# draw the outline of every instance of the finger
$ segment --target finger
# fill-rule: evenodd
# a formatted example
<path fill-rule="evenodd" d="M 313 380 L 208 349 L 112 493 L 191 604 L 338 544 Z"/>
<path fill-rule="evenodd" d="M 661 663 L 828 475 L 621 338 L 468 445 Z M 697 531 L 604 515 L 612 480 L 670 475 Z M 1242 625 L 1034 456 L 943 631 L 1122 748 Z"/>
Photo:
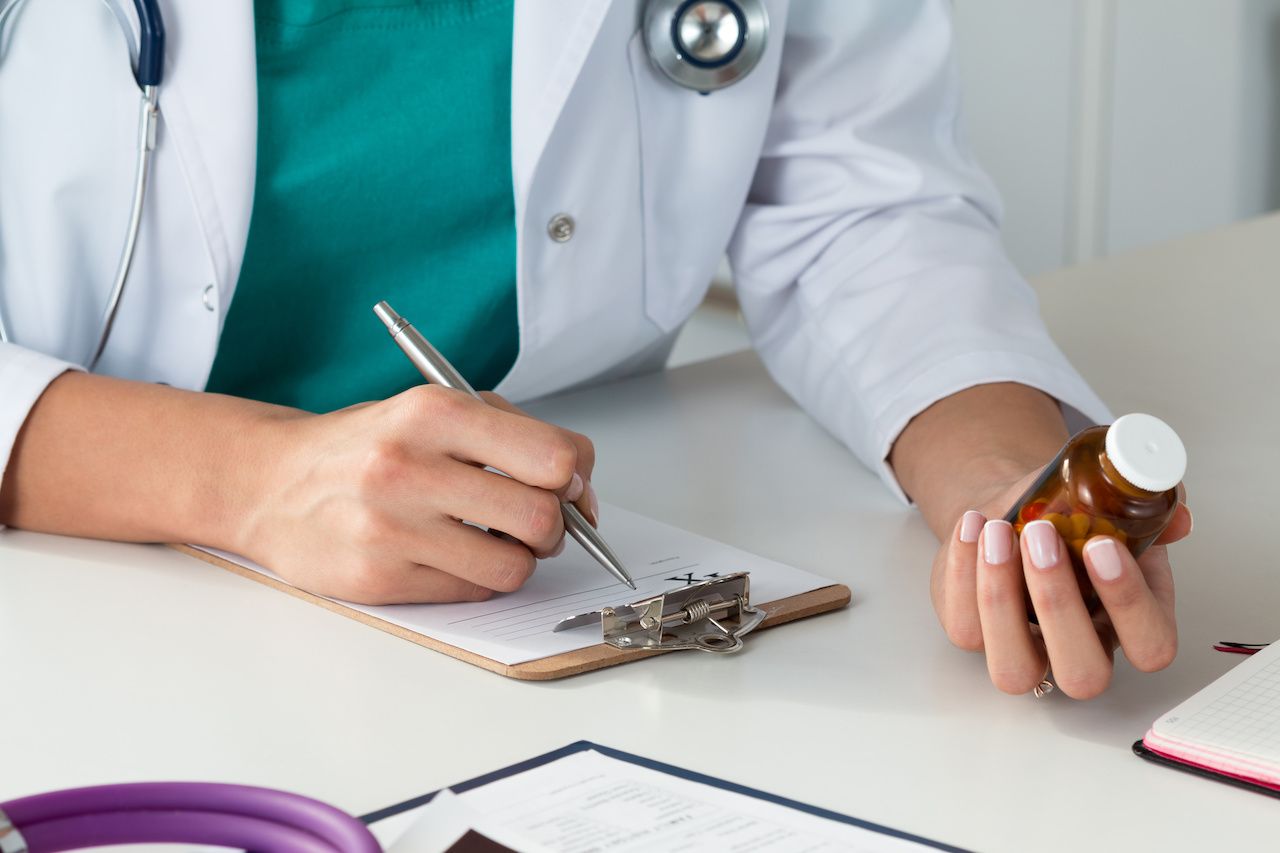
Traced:
<path fill-rule="evenodd" d="M 1153 672 L 1167 667 L 1176 655 L 1177 645 L 1176 625 L 1171 610 L 1164 607 L 1148 585 L 1142 571 L 1128 550 L 1112 537 L 1096 536 L 1089 540 L 1084 547 L 1084 561 L 1099 597 L 1110 618 L 1112 626 L 1127 658 L 1139 670 Z"/>
<path fill-rule="evenodd" d="M 1179 503 L 1169 524 L 1156 540 L 1154 544 L 1170 544 L 1185 538 L 1191 534 L 1194 526 L 1193 518 L 1190 508 L 1184 503 Z"/>
<path fill-rule="evenodd" d="M 332 590 L 318 589 L 314 591 L 359 604 L 376 605 L 418 603 L 444 603 L 488 600 L 493 594 L 494 590 L 432 567 L 405 562 L 386 562 L 365 567 L 338 582 Z"/>
<path fill-rule="evenodd" d="M 494 528 L 488 528 L 487 533 L 491 536 L 510 542 L 523 545 L 523 543 L 515 537 Z M 559 556 L 564 552 L 566 545 L 566 539 L 562 538 L 559 543 L 548 553 L 544 555 L 535 555 L 542 559 L 551 559 Z"/>
<path fill-rule="evenodd" d="M 554 491 L 568 486 L 577 465 L 578 448 L 566 431 L 541 421 L 503 411 L 463 392 L 434 385 L 424 385 L 410 389 L 397 397 L 402 419 L 400 440 L 407 446 L 431 455 L 443 452 L 460 461 L 496 468 L 527 484 Z"/>
<path fill-rule="evenodd" d="M 978 550 L 976 596 L 989 675 L 994 685 L 1004 692 L 1017 695 L 1031 692 L 1043 679 L 1046 667 L 1046 656 L 1033 636 L 1026 609 L 1026 593 L 1015 535 L 1012 526 L 1004 520 L 992 520 L 984 526 Z"/>
<path fill-rule="evenodd" d="M 945 558 L 941 608 L 940 615 L 945 629 L 951 642 L 960 648 L 971 651 L 980 651 L 983 645 L 983 637 L 975 595 L 976 558 L 980 534 L 985 518 L 980 512 L 970 510 L 964 514 L 954 528 Z"/>
<path fill-rule="evenodd" d="M 491 591 L 510 592 L 520 588 L 532 575 L 536 567 L 536 559 L 530 550 L 522 544 L 488 534 L 484 531 L 475 527 L 456 522 L 437 528 L 430 538 L 419 540 L 406 547 L 411 561 L 421 566 L 432 566 L 458 579 Z"/>
<path fill-rule="evenodd" d="M 593 442 L 584 435 L 567 429 L 564 431 L 574 443 L 578 453 L 576 471 L 580 478 L 583 488 L 579 489 L 576 484 L 572 483 L 559 493 L 562 498 L 575 504 L 593 526 L 598 526 L 598 501 L 590 482 L 593 474 L 596 456 Z M 491 405 L 516 415 L 532 418 L 528 413 L 499 395 L 492 392 L 481 392 L 481 397 Z"/>
<path fill-rule="evenodd" d="M 1155 545 L 1148 548 L 1136 561 L 1148 588 L 1172 619 L 1175 611 L 1175 599 L 1173 575 L 1166 546 Z"/>
<path fill-rule="evenodd" d="M 597 494 L 592 483 L 589 479 L 585 485 L 585 491 L 582 499 L 576 504 L 593 527 L 599 527 L 599 522 L 600 508 Z"/>
<path fill-rule="evenodd" d="M 1044 520 L 1035 520 L 1024 526 L 1021 539 L 1024 575 L 1052 666 L 1055 680 L 1064 693 L 1078 699 L 1092 698 L 1103 692 L 1109 684 L 1112 668 L 1110 653 L 1102 645 L 1085 604 L 1064 544 L 1053 524 Z"/>
<path fill-rule="evenodd" d="M 589 479 L 593 471 L 595 462 L 595 452 L 593 443 L 584 435 L 562 427 L 556 427 L 563 431 L 577 446 L 579 453 L 577 470 L 583 475 L 585 479 Z M 512 414 L 534 420 L 538 420 L 524 410 L 499 395 L 492 392 L 481 392 L 481 397 L 490 405 Z"/>
<path fill-rule="evenodd" d="M 449 514 L 457 518 L 500 530 L 524 543 L 537 557 L 548 556 L 563 540 L 564 530 L 560 499 L 553 493 L 483 469 L 452 463 L 455 467 L 450 476 Z"/>

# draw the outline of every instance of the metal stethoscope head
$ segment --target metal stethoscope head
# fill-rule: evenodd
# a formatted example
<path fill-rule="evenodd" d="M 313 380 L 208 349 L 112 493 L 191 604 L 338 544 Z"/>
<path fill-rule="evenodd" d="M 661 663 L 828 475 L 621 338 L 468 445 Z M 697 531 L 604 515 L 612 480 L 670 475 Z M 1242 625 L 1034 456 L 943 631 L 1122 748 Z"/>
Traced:
<path fill-rule="evenodd" d="M 159 91 L 165 59 L 165 31 L 157 0 L 134 0 L 140 38 L 135 46 L 132 25 L 114 0 L 102 0 L 118 19 L 134 60 L 134 75 L 141 91 L 135 171 L 132 201 L 126 234 L 102 320 L 100 333 L 85 365 L 91 371 L 95 368 L 109 340 L 136 248 L 149 173 L 152 152 L 155 148 L 159 114 Z M 6 23 L 26 0 L 11 0 L 0 6 L 0 37 Z M 0 341 L 9 342 L 11 338 L 0 311 Z"/>
<path fill-rule="evenodd" d="M 764 52 L 769 28 L 768 16 L 762 0 L 650 0 L 643 11 L 642 32 L 646 47 L 655 66 L 677 84 L 704 94 L 729 86 L 745 77 L 757 64 Z"/>

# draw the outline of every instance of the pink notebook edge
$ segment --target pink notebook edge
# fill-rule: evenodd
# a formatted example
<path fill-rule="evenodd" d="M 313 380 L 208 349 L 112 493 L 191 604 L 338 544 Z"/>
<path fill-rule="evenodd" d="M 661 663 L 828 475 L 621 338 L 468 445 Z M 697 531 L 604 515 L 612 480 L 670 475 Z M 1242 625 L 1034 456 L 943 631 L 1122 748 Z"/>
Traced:
<path fill-rule="evenodd" d="M 1142 743 L 1148 749 L 1165 758 L 1210 772 L 1257 785 L 1280 792 L 1280 767 L 1255 761 L 1239 756 L 1197 746 L 1162 735 L 1152 728 L 1144 737 Z"/>

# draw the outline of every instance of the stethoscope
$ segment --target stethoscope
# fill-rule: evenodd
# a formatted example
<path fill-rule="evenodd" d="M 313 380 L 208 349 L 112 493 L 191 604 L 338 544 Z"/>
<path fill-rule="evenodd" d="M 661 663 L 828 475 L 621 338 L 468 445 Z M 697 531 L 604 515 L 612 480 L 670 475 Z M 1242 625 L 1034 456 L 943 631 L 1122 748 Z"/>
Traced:
<path fill-rule="evenodd" d="M 164 64 L 165 37 L 163 23 L 157 0 L 134 0 L 141 38 L 135 46 L 132 27 L 121 9 L 111 0 L 102 0 L 116 15 L 129 44 L 131 57 L 134 61 L 134 75 L 141 91 L 135 173 L 130 214 L 125 238 L 97 341 L 85 366 L 91 371 L 96 367 L 109 339 L 135 252 L 145 198 L 151 158 L 156 142 L 159 90 Z M 0 11 L 0 37 L 7 20 L 26 0 L 10 0 Z M 0 311 L 0 341 L 8 342 L 11 338 Z"/>
<path fill-rule="evenodd" d="M 40 794 L 0 803 L 0 853 L 40 853 L 124 844 L 188 843 L 275 853 L 379 853 L 381 846 L 363 823 L 342 811 L 314 799 L 272 789 L 213 783 L 133 783 L 83 788 Z"/>
<path fill-rule="evenodd" d="M 704 95 L 739 82 L 756 66 L 764 52 L 770 24 L 763 0 L 645 0 L 640 31 L 652 63 L 674 83 Z M 101 358 L 111 334 L 135 252 L 145 199 L 152 152 L 155 148 L 159 109 L 159 91 L 164 64 L 165 34 L 158 0 L 133 0 L 141 35 L 135 45 L 131 23 L 114 0 L 101 0 L 115 13 L 129 45 L 134 75 L 141 92 L 133 194 L 126 235 L 96 343 L 85 365 L 91 372 Z M 8 18 L 27 0 L 10 0 L 0 8 L 0 38 Z M 0 310 L 0 342 L 12 341 Z"/>

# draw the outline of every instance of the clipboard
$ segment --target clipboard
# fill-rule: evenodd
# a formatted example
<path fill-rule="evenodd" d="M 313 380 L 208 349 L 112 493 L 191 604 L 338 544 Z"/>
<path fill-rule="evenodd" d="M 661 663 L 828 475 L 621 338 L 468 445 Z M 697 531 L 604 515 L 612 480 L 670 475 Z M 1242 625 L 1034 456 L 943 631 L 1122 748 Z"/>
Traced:
<path fill-rule="evenodd" d="M 184 544 L 170 544 L 173 549 L 369 626 L 505 677 L 529 681 L 553 680 L 670 653 L 659 649 L 623 649 L 602 643 L 578 650 L 516 664 L 505 664 L 398 625 L 251 570 L 211 553 Z M 832 584 L 808 592 L 770 602 L 752 603 L 765 614 L 755 631 L 762 630 L 845 607 L 851 600 L 850 588 L 841 584 Z"/>

